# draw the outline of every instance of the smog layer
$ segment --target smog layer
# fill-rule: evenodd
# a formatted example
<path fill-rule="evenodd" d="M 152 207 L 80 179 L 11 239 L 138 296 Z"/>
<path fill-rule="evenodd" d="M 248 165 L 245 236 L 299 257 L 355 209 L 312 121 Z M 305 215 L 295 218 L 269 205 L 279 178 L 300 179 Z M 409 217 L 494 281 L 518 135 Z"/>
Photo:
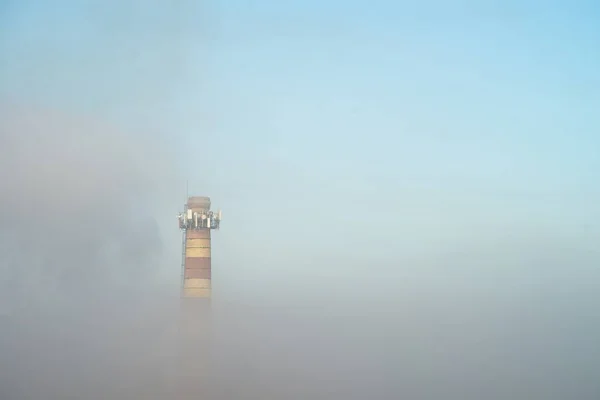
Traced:
<path fill-rule="evenodd" d="M 447 253 L 433 247 L 426 258 L 399 256 L 394 264 L 344 263 L 344 268 L 371 270 L 370 286 L 357 286 L 357 281 L 337 275 L 314 277 L 345 258 L 340 255 L 303 265 L 308 274 L 279 284 L 287 293 L 266 292 L 261 301 L 250 305 L 228 302 L 225 295 L 214 305 L 210 325 L 207 316 L 197 313 L 195 323 L 212 328 L 210 345 L 178 336 L 178 285 L 159 285 L 163 265 L 178 271 L 177 253 L 168 255 L 166 241 L 179 241 L 177 232 L 164 227 L 171 222 L 169 191 L 173 161 L 146 139 L 142 148 L 137 136 L 93 120 L 66 116 L 60 112 L 3 106 L 0 145 L 2 196 L 0 205 L 2 294 L 0 391 L 3 399 L 139 399 L 194 398 L 199 389 L 207 399 L 263 398 L 268 399 L 363 399 L 367 396 L 383 398 L 402 396 L 427 399 L 501 399 L 530 392 L 529 399 L 561 399 L 574 391 L 581 399 L 592 399 L 598 388 L 592 376 L 598 369 L 597 325 L 593 307 L 597 277 L 594 254 L 549 241 L 522 246 L 510 241 L 460 248 Z M 196 386 L 178 386 L 178 357 L 197 357 Z M 300 263 L 290 260 L 281 267 L 300 268 Z M 311 287 L 310 294 L 304 293 L 302 287 Z"/>
<path fill-rule="evenodd" d="M 372 400 L 600 400 L 600 301 L 598 112 L 596 16 L 590 11 L 582 22 L 570 20 L 577 11 L 540 12 L 539 3 L 524 11 L 435 4 L 386 10 L 382 1 L 317 7 L 320 2 L 190 2 L 73 2 L 62 5 L 24 0 L 0 3 L 0 400 L 161 400 L 165 399 Z M 208 196 L 225 213 L 221 230 L 213 236 L 212 262 L 213 302 L 210 314 L 199 309 L 181 319 L 179 298 L 181 245 L 176 216 L 183 205 L 186 178 L 193 182 L 190 195 Z"/>
<path fill-rule="evenodd" d="M 163 185 L 172 168 L 164 153 L 157 152 L 150 139 L 140 142 L 135 136 L 98 121 L 72 117 L 56 111 L 4 105 L 1 110 L 0 159 L 0 180 L 3 190 L 0 202 L 0 277 L 1 291 L 0 341 L 3 355 L 0 389 L 4 398 L 106 398 L 113 389 L 117 394 L 123 385 L 137 385 L 135 378 L 147 380 L 145 369 L 158 367 L 155 355 L 166 349 L 153 333 L 165 332 L 165 322 L 157 319 L 169 305 L 160 286 L 161 268 L 172 261 L 166 253 L 160 229 L 161 218 L 155 218 L 152 210 L 164 209 L 165 199 Z"/>

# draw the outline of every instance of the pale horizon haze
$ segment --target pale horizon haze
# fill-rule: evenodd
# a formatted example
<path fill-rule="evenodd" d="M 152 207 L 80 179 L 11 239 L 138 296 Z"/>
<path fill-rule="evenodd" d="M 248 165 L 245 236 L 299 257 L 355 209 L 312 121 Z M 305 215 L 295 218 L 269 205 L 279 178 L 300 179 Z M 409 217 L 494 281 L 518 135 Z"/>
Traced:
<path fill-rule="evenodd" d="M 439 399 L 433 393 L 449 393 L 450 399 L 600 399 L 600 347 L 596 345 L 600 327 L 600 5 L 590 1 L 459 1 L 220 1 L 110 1 L 0 1 L 0 185 L 2 192 L 0 230 L 14 241 L 26 229 L 15 216 L 47 200 L 45 226 L 61 225 L 47 251 L 20 263 L 14 250 L 0 277 L 12 278 L 6 309 L 28 297 L 29 287 L 75 287 L 62 266 L 49 275 L 43 261 L 69 252 L 68 237 L 79 229 L 61 218 L 101 210 L 93 233 L 79 237 L 82 245 L 98 238 L 116 237 L 139 251 L 120 258 L 109 278 L 99 261 L 94 277 L 73 266 L 84 283 L 96 278 L 126 286 L 147 270 L 150 284 L 177 289 L 180 275 L 181 239 L 175 215 L 183 208 L 187 180 L 190 195 L 210 196 L 214 209 L 223 209 L 222 229 L 213 233 L 213 290 L 215 303 L 263 308 L 345 322 L 331 330 L 357 335 L 339 357 L 358 357 L 324 369 L 373 378 L 355 394 L 382 390 L 381 398 Z M 24 279 L 22 264 L 38 267 Z M 33 132 L 45 132 L 48 141 L 35 139 Z M 108 244 L 97 253 L 109 258 Z M 281 332 L 281 340 L 297 340 Z"/>

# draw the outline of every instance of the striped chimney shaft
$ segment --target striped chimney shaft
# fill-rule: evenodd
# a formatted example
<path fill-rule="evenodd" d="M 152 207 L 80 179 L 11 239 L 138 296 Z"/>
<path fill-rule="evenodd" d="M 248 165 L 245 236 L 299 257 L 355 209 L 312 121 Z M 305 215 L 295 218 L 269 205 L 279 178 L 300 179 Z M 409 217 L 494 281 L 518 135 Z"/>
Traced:
<path fill-rule="evenodd" d="M 210 210 L 211 203 L 209 197 L 189 197 L 184 213 L 179 215 L 179 224 L 184 233 L 182 297 L 187 298 L 211 298 L 211 231 L 219 228 L 221 219 L 221 212 L 216 213 Z"/>

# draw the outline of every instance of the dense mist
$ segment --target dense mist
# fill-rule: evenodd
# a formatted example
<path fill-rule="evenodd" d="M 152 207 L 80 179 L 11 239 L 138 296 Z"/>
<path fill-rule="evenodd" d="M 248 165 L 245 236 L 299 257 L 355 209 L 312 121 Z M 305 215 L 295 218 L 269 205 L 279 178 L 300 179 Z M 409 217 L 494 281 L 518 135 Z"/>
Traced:
<path fill-rule="evenodd" d="M 578 20 L 576 10 L 540 13 L 537 3 L 524 11 L 453 5 L 398 6 L 355 2 L 318 7 L 319 2 L 251 2 L 82 2 L 63 6 L 23 1 L 0 6 L 0 400 L 160 400 L 164 399 L 269 400 L 600 400 L 600 283 L 598 158 L 597 75 L 597 15 Z M 212 238 L 212 307 L 180 304 L 181 240 L 176 218 L 184 200 L 186 179 L 190 182 L 190 195 L 210 196 L 214 209 L 223 208 L 224 222 Z"/>
<path fill-rule="evenodd" d="M 133 133 L 120 130 L 104 122 L 83 117 L 74 117 L 59 111 L 3 104 L 0 110 L 0 180 L 2 187 L 0 202 L 0 341 L 2 357 L 0 390 L 3 398 L 105 398 L 124 385 L 145 385 L 149 383 L 134 383 L 136 378 L 144 380 L 144 370 L 160 367 L 155 355 L 166 350 L 159 337 L 169 328 L 159 317 L 169 316 L 162 310 L 170 308 L 169 293 L 175 293 L 176 286 L 161 283 L 165 268 L 177 261 L 164 244 L 162 227 L 169 214 L 163 212 L 170 204 L 168 190 L 174 180 L 172 163 L 167 149 L 157 151 L 158 141 L 142 140 Z"/>
<path fill-rule="evenodd" d="M 0 153 L 3 192 L 0 207 L 2 310 L 0 321 L 0 389 L 3 399 L 121 398 L 126 399 L 185 398 L 200 387 L 205 398 L 346 399 L 409 397 L 427 399 L 533 399 L 594 398 L 599 389 L 595 374 L 600 368 L 596 337 L 600 332 L 597 308 L 598 254 L 576 240 L 565 241 L 550 234 L 541 239 L 502 239 L 489 233 L 481 240 L 407 256 L 399 254 L 394 262 L 344 262 L 345 269 L 371 271 L 360 279 L 340 274 L 321 275 L 317 281 L 301 275 L 287 281 L 277 278 L 278 291 L 266 288 L 260 301 L 236 302 L 217 292 L 210 319 L 199 311 L 194 320 L 211 340 L 190 340 L 178 335 L 178 245 L 179 235 L 170 225 L 176 203 L 167 190 L 177 178 L 168 152 L 151 141 L 88 118 L 74 118 L 60 112 L 3 105 L 1 122 Z M 329 271 L 336 266 L 336 255 L 303 264 L 277 251 L 282 268 Z M 197 386 L 178 386 L 177 360 L 198 355 Z M 227 293 L 228 279 L 224 273 L 217 285 Z M 228 265 L 220 261 L 214 264 L 222 271 Z M 282 220 L 281 230 L 291 228 Z"/>

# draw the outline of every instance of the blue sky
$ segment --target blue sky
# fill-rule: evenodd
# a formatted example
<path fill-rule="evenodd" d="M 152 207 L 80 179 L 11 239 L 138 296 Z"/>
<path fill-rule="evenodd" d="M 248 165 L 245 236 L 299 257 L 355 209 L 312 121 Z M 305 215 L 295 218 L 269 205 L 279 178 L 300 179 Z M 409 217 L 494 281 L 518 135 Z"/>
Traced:
<path fill-rule="evenodd" d="M 327 282 L 342 278 L 350 288 L 365 278 L 361 271 L 371 267 L 372 283 L 401 272 L 406 259 L 430 258 L 450 252 L 475 252 L 499 246 L 542 248 L 556 242 L 586 250 L 598 239 L 600 151 L 600 113 L 600 8 L 592 2 L 420 2 L 397 2 L 238 1 L 158 6 L 158 2 L 2 2 L 0 32 L 0 99 L 53 107 L 106 119 L 125 127 L 171 135 L 178 166 L 194 193 L 212 196 L 214 206 L 223 208 L 225 221 L 213 251 L 223 267 L 217 275 L 238 289 L 253 279 L 264 283 L 300 281 L 307 285 L 314 276 Z"/>

